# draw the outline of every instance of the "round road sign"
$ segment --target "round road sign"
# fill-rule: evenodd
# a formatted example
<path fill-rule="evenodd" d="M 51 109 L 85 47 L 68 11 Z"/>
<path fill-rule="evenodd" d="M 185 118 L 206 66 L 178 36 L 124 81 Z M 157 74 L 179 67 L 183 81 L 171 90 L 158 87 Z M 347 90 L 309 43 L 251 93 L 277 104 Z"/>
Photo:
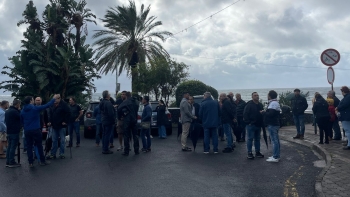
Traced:
<path fill-rule="evenodd" d="M 320 57 L 322 63 L 327 66 L 333 66 L 337 64 L 340 60 L 340 54 L 337 50 L 333 49 L 326 49 L 328 50 L 323 51 Z"/>
<path fill-rule="evenodd" d="M 333 83 L 335 79 L 335 75 L 334 71 L 332 67 L 329 67 L 327 70 L 327 79 L 329 84 L 333 84 Z"/>

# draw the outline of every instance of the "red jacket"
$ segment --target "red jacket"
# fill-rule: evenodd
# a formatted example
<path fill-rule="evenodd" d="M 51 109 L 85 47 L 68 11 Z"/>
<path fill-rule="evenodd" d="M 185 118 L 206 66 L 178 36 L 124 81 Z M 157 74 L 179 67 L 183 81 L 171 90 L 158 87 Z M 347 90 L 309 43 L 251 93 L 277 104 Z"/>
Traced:
<path fill-rule="evenodd" d="M 328 109 L 329 112 L 331 117 L 330 120 L 332 122 L 334 122 L 336 118 L 335 109 L 335 107 L 333 106 L 329 106 Z"/>

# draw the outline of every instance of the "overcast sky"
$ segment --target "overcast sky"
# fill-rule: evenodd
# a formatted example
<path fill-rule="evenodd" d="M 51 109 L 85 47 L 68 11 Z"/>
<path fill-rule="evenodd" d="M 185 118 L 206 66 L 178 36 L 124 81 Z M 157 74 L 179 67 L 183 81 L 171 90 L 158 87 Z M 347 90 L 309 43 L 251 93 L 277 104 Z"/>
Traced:
<path fill-rule="evenodd" d="M 334 67 L 335 73 L 335 86 L 349 85 L 350 61 L 350 24 L 350 1 L 340 0 L 296 0 L 292 1 L 282 0 L 242 0 L 207 20 L 168 39 L 164 45 L 173 58 L 189 65 L 190 79 L 197 79 L 220 90 L 225 89 L 317 87 L 325 87 L 329 86 L 326 75 L 327 67 L 320 62 L 320 55 L 324 49 L 336 48 L 341 53 L 341 61 Z M 164 25 L 157 30 L 167 30 L 173 33 L 178 32 L 207 17 L 235 2 L 230 0 L 136 0 L 137 8 L 142 4 L 151 5 L 150 15 L 156 16 Z M 22 19 L 22 13 L 29 0 L 0 0 L 0 48 L 1 52 L 0 61 L 0 66 L 11 65 L 7 59 L 15 54 L 20 48 L 20 43 L 25 27 L 17 27 L 17 22 Z M 89 36 L 88 42 L 92 43 L 93 30 L 104 29 L 101 20 L 109 6 L 116 6 L 129 3 L 127 0 L 87 0 L 87 5 L 98 18 L 98 25 L 88 24 Z M 99 93 L 106 89 L 115 91 L 115 74 L 111 73 L 94 82 Z M 121 89 L 130 90 L 130 81 L 123 72 L 119 78 Z M 44 0 L 33 0 L 40 16 L 48 1 Z M 1 75 L 1 81 L 6 80 L 7 76 Z"/>

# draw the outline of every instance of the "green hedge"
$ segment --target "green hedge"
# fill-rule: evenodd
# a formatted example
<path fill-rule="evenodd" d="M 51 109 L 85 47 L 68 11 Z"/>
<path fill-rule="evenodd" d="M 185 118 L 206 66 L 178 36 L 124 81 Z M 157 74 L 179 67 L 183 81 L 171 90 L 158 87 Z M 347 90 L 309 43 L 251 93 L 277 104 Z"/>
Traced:
<path fill-rule="evenodd" d="M 188 81 L 182 82 L 177 88 L 175 93 L 176 99 L 176 105 L 179 106 L 182 99 L 183 95 L 184 92 L 188 92 L 189 94 L 193 96 L 198 95 L 203 95 L 206 91 L 211 92 L 212 96 L 216 99 L 218 99 L 218 91 L 214 88 L 205 84 L 202 82 L 198 80 L 190 80 Z"/>

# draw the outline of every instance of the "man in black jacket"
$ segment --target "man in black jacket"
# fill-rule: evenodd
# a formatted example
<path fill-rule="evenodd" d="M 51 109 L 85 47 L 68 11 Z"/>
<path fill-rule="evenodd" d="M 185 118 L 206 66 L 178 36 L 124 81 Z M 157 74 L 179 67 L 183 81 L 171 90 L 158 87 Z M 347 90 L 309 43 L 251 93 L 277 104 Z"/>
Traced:
<path fill-rule="evenodd" d="M 72 147 L 73 143 L 73 130 L 75 131 L 77 139 L 76 143 L 76 147 L 79 147 L 80 145 L 80 119 L 83 114 L 83 111 L 80 106 L 76 103 L 76 99 L 74 97 L 70 97 L 69 100 L 70 116 L 69 121 L 68 128 L 70 139 L 68 147 Z"/>
<path fill-rule="evenodd" d="M 228 99 L 226 94 L 225 93 L 221 93 L 219 98 L 222 103 L 221 114 L 221 121 L 223 129 L 227 138 L 227 145 L 225 149 L 224 148 L 223 153 L 231 153 L 233 150 L 233 139 L 231 127 L 235 118 L 236 108 L 234 104 Z"/>
<path fill-rule="evenodd" d="M 307 99 L 300 95 L 300 91 L 299 89 L 295 89 L 294 91 L 294 95 L 295 95 L 291 100 L 292 109 L 294 121 L 297 131 L 297 135 L 292 139 L 304 139 L 305 128 L 304 117 L 304 113 L 307 108 L 308 108 L 308 104 L 306 100 Z"/>
<path fill-rule="evenodd" d="M 47 159 L 54 159 L 56 158 L 56 154 L 58 147 L 58 141 L 60 137 L 60 149 L 59 158 L 63 159 L 65 158 L 64 154 L 65 148 L 65 140 L 67 124 L 68 124 L 70 116 L 70 110 L 66 102 L 63 101 L 61 97 L 60 97 L 55 100 L 54 105 L 50 107 L 49 114 L 50 112 L 48 126 L 52 126 L 52 146 L 51 155 L 48 156 Z"/>
<path fill-rule="evenodd" d="M 246 129 L 246 125 L 243 119 L 243 115 L 244 109 L 246 105 L 246 103 L 245 101 L 241 99 L 241 94 L 237 93 L 235 102 L 237 107 L 236 108 L 236 119 L 238 128 L 241 130 L 241 135 L 240 139 L 237 139 L 239 143 L 240 142 L 245 142 Z"/>
<path fill-rule="evenodd" d="M 254 143 L 256 155 L 255 156 L 259 158 L 263 158 L 265 156 L 260 153 L 261 126 L 262 128 L 263 122 L 263 117 L 261 113 L 263 109 L 263 105 L 259 102 L 259 96 L 257 92 L 253 92 L 252 95 L 252 100 L 247 103 L 243 113 L 243 117 L 246 124 L 247 124 L 246 128 L 247 132 L 247 144 L 248 154 L 247 158 L 250 159 L 254 159 L 254 156 L 252 152 L 253 139 L 254 139 Z"/>
<path fill-rule="evenodd" d="M 127 91 L 126 95 L 126 99 L 123 103 L 122 102 L 118 108 L 118 114 L 122 114 L 124 120 L 123 124 L 123 128 L 124 134 L 123 133 L 124 139 L 124 151 L 123 155 L 127 156 L 129 155 L 130 145 L 130 140 L 131 136 L 133 138 L 135 155 L 139 155 L 139 140 L 137 134 L 137 117 L 138 107 L 139 109 L 138 101 L 134 98 L 131 97 L 131 93 Z"/>
<path fill-rule="evenodd" d="M 103 128 L 102 145 L 102 153 L 105 154 L 112 154 L 113 152 L 114 151 L 110 151 L 109 146 L 110 137 L 112 132 L 113 132 L 115 121 L 116 116 L 114 107 L 110 100 L 110 96 L 109 92 L 106 90 L 102 92 L 103 99 L 99 105 L 101 113 L 101 120 Z"/>
<path fill-rule="evenodd" d="M 14 158 L 15 156 L 15 151 L 18 145 L 19 141 L 19 135 L 21 127 L 20 116 L 20 109 L 21 101 L 17 99 L 16 98 L 13 102 L 12 106 L 5 112 L 5 122 L 7 129 L 7 134 L 8 148 L 6 154 L 6 159 L 7 159 L 6 163 L 6 167 L 14 168 L 15 167 L 19 167 L 22 166 L 18 163 L 16 163 Z"/>
<path fill-rule="evenodd" d="M 332 127 L 334 131 L 334 138 L 332 139 L 337 140 L 341 140 L 342 138 L 342 137 L 339 124 L 339 120 L 337 116 L 335 116 L 335 122 L 334 120 L 333 125 Z M 340 100 L 336 97 L 335 92 L 336 91 L 330 90 L 327 95 L 327 97 L 333 99 L 334 101 L 334 106 L 335 108 L 339 106 Z M 332 137 L 333 137 L 332 130 L 330 134 L 331 136 Z"/>

